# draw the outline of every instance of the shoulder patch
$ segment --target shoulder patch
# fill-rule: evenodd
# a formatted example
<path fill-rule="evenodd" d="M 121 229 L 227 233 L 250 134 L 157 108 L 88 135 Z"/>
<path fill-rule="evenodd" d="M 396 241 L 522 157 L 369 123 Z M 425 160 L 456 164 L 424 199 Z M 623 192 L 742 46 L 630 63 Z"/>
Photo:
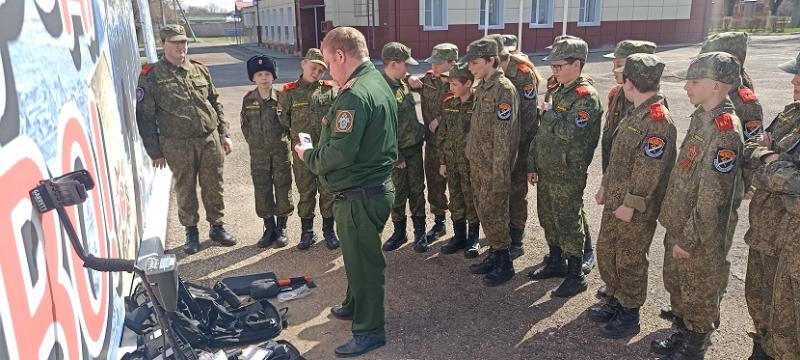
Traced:
<path fill-rule="evenodd" d="M 535 85 L 531 83 L 527 84 L 525 84 L 522 88 L 522 95 L 524 99 L 528 100 L 532 100 L 536 98 L 537 94 L 537 89 Z"/>
<path fill-rule="evenodd" d="M 520 63 L 518 66 L 518 70 L 523 73 L 525 74 L 529 74 L 531 73 L 531 69 L 526 64 Z"/>
<path fill-rule="evenodd" d="M 589 96 L 591 93 L 591 91 L 587 86 L 583 85 L 578 85 L 580 86 L 576 87 L 576 93 L 581 96 Z"/>
<path fill-rule="evenodd" d="M 513 84 L 509 81 L 511 80 L 506 80 L 508 81 L 501 81 L 500 84 L 502 88 L 509 90 L 514 88 Z"/>
<path fill-rule="evenodd" d="M 609 91 L 608 98 L 608 100 L 611 101 L 615 98 L 616 98 L 617 95 L 622 86 L 619 84 L 615 86 Z"/>
<path fill-rule="evenodd" d="M 644 154 L 648 157 L 654 159 L 660 159 L 664 155 L 667 143 L 665 139 L 659 136 L 653 135 L 648 137 L 645 141 L 644 148 Z"/>
<path fill-rule="evenodd" d="M 663 104 L 659 103 L 655 103 L 650 105 L 649 109 L 650 117 L 653 122 L 663 121 L 667 119 L 668 110 Z"/>
<path fill-rule="evenodd" d="M 718 148 L 716 155 L 714 159 L 713 164 L 715 170 L 721 173 L 729 173 L 735 168 L 737 156 L 737 152 L 735 150 L 726 148 Z"/>
<path fill-rule="evenodd" d="M 561 83 L 556 82 L 547 86 L 548 92 L 550 92 L 554 91 L 559 88 L 560 84 Z"/>
<path fill-rule="evenodd" d="M 455 98 L 455 95 L 453 94 L 449 94 L 448 96 L 443 99 L 443 103 L 447 103 L 449 102 Z"/>
<path fill-rule="evenodd" d="M 321 85 L 328 87 L 334 87 L 334 83 L 332 81 L 328 80 L 322 80 L 321 83 Z"/>
<path fill-rule="evenodd" d="M 717 127 L 719 131 L 725 131 L 732 130 L 734 127 L 731 115 L 728 113 L 722 113 L 715 118 L 715 122 Z"/>
<path fill-rule="evenodd" d="M 137 102 L 141 102 L 144 98 L 145 94 L 145 89 L 142 87 L 137 87 L 136 90 L 136 94 Z"/>
<path fill-rule="evenodd" d="M 296 81 L 292 81 L 294 82 L 291 82 L 284 84 L 282 91 L 286 92 L 294 89 L 297 88 L 298 85 Z"/>
<path fill-rule="evenodd" d="M 756 95 L 753 90 L 744 86 L 740 86 L 738 90 L 738 94 L 742 101 L 746 103 L 752 103 L 757 101 L 758 99 Z"/>
<path fill-rule="evenodd" d="M 334 124 L 334 128 L 335 132 L 344 133 L 351 133 L 353 128 L 354 116 L 354 110 L 337 110 L 335 116 Z"/>
<path fill-rule="evenodd" d="M 743 128 L 744 136 L 744 140 L 750 140 L 760 135 L 763 131 L 763 124 L 761 120 L 752 120 L 745 123 Z"/>
<path fill-rule="evenodd" d="M 590 116 L 589 112 L 585 111 L 579 111 L 577 115 L 574 122 L 577 127 L 582 128 L 586 128 L 589 124 L 590 120 Z"/>
<path fill-rule="evenodd" d="M 357 78 L 353 78 L 348 81 L 342 86 L 341 91 L 345 91 L 352 87 L 355 83 L 357 80 Z"/>
<path fill-rule="evenodd" d="M 153 68 L 153 64 L 147 63 L 149 64 L 146 64 L 142 67 L 140 75 L 142 76 L 146 76 Z"/>
<path fill-rule="evenodd" d="M 512 117 L 513 113 L 512 109 L 512 105 L 511 105 L 507 103 L 500 103 L 498 106 L 497 114 L 497 118 L 504 121 L 508 120 Z"/>

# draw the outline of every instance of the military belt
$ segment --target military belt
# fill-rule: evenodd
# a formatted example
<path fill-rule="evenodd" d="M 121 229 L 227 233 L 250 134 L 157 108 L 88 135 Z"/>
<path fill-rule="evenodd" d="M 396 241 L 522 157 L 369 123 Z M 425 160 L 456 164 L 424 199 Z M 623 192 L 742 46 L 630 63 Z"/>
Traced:
<path fill-rule="evenodd" d="M 353 201 L 382 195 L 393 189 L 393 185 L 390 179 L 379 185 L 369 186 L 357 189 L 336 193 L 333 194 L 335 201 Z"/>

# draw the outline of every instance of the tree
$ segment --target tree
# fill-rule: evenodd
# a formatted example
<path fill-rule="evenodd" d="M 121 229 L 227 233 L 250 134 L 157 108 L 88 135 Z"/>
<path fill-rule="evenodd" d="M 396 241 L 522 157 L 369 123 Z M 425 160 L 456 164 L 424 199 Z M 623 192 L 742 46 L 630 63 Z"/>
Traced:
<path fill-rule="evenodd" d="M 735 6 L 737 2 L 737 0 L 725 0 L 725 16 L 733 16 L 734 14 Z"/>
<path fill-rule="evenodd" d="M 770 15 L 775 16 L 777 16 L 779 8 L 783 0 L 769 0 L 770 8 Z"/>

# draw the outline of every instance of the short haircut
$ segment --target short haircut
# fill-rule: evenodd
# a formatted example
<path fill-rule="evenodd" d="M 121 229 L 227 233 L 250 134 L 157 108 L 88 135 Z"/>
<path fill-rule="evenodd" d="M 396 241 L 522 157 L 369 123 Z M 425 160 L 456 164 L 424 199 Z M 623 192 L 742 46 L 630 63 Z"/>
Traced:
<path fill-rule="evenodd" d="M 660 82 L 658 83 L 646 85 L 638 84 L 637 82 L 623 74 L 623 82 L 627 80 L 628 82 L 629 80 L 634 87 L 634 88 L 643 93 L 656 91 L 654 92 L 656 92 L 660 90 Z"/>
<path fill-rule="evenodd" d="M 583 70 L 585 64 L 585 60 L 577 58 L 571 57 L 569 58 L 564 59 L 568 64 L 572 64 L 576 61 L 580 61 L 580 69 Z"/>
<path fill-rule="evenodd" d="M 356 29 L 351 27 L 337 27 L 327 33 L 323 40 L 321 47 L 322 49 L 337 50 L 341 50 L 349 56 L 359 58 L 368 57 L 369 53 L 364 35 Z"/>
<path fill-rule="evenodd" d="M 470 74 L 465 76 L 461 76 L 451 77 L 453 79 L 459 81 L 462 85 L 466 84 L 467 81 L 472 81 L 474 84 L 474 77 L 470 72 Z"/>
<path fill-rule="evenodd" d="M 494 58 L 493 68 L 497 68 L 500 66 L 501 60 L 499 56 L 490 56 L 486 55 L 488 56 L 480 56 L 479 58 L 486 60 L 487 62 L 491 62 Z"/>

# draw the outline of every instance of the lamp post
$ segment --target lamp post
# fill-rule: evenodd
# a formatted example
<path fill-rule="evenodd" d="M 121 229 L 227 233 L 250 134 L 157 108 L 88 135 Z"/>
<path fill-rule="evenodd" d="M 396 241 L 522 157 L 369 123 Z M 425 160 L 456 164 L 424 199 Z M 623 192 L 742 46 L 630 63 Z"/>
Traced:
<path fill-rule="evenodd" d="M 256 30 L 257 28 L 257 37 L 258 45 L 261 46 L 262 44 L 262 33 L 260 17 L 260 7 L 259 5 L 260 1 L 258 0 L 254 0 L 255 6 L 256 7 L 257 23 Z"/>

